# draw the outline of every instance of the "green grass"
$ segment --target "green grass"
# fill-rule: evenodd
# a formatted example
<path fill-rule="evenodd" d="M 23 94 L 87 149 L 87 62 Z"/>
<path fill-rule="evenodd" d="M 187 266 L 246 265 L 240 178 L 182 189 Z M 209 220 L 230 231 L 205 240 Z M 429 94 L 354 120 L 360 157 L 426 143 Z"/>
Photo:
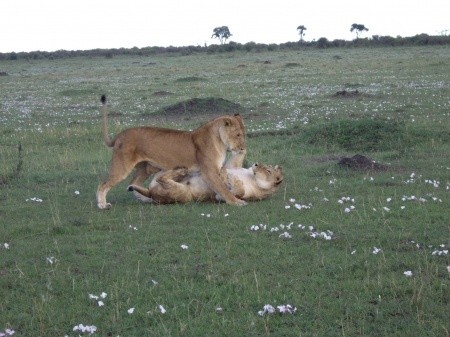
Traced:
<path fill-rule="evenodd" d="M 0 290 L 0 333 L 11 327 L 17 336 L 79 336 L 72 328 L 79 324 L 97 326 L 96 336 L 449 336 L 450 305 L 449 254 L 442 253 L 449 248 L 450 130 L 450 47 L 413 47 L 403 48 L 313 50 L 178 56 L 131 57 L 0 62 L 0 70 L 10 74 L 0 78 Z M 165 114 L 165 109 L 197 99 L 225 101 L 240 107 L 248 132 L 248 164 L 256 161 L 283 166 L 286 180 L 273 198 L 239 208 L 222 204 L 200 203 L 160 206 L 139 204 L 126 190 L 127 180 L 112 189 L 107 198 L 114 205 L 108 212 L 96 209 L 95 191 L 108 170 L 111 153 L 102 142 L 99 97 L 107 93 L 111 108 L 110 131 L 114 134 L 127 127 L 144 124 L 189 129 L 222 112 L 222 104 L 206 115 L 203 103 L 183 115 Z M 340 157 L 361 153 L 391 168 L 385 172 L 354 171 L 337 166 Z M 257 315 L 265 304 L 297 306 L 296 314 Z M 88 294 L 108 293 L 101 308 Z M 341 98 L 334 95 L 340 90 L 357 91 L 362 95 Z M 316 232 L 332 233 L 330 241 L 310 234 Z M 252 225 L 265 225 L 265 229 L 251 230 Z M 22 144 L 21 164 L 17 145 Z"/>

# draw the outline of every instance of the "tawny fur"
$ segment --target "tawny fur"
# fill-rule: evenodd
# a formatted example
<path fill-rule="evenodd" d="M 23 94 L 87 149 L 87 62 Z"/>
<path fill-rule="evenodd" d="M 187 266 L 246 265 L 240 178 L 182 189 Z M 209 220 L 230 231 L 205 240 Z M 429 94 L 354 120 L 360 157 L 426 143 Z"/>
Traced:
<path fill-rule="evenodd" d="M 147 189 L 133 184 L 128 187 L 129 191 L 134 191 L 140 200 L 162 204 L 177 203 L 184 203 L 192 201 L 223 200 L 220 196 L 215 193 L 208 185 L 202 177 L 201 173 L 197 171 L 192 172 L 185 168 L 179 168 L 172 170 L 158 172 Z M 232 194 L 243 200 L 250 201 L 264 199 L 274 194 L 284 179 L 284 175 L 281 167 L 255 164 L 248 168 L 234 167 L 229 163 L 221 169 L 221 177 Z"/>
<path fill-rule="evenodd" d="M 136 175 L 131 183 L 142 183 L 149 175 L 161 170 L 170 170 L 180 167 L 185 167 L 190 170 L 201 172 L 203 178 L 211 189 L 222 197 L 228 204 L 245 205 L 246 202 L 235 197 L 228 189 L 223 181 L 219 176 L 221 168 L 225 162 L 227 151 L 244 152 L 246 147 L 245 138 L 245 131 L 243 121 L 239 115 L 219 117 L 208 122 L 193 131 L 185 131 L 153 127 L 139 127 L 126 129 L 118 134 L 115 138 L 111 139 L 108 134 L 106 98 L 102 95 L 103 129 L 103 136 L 105 144 L 113 149 L 112 159 L 108 177 L 105 181 L 100 184 L 97 191 L 97 204 L 100 209 L 107 209 L 111 206 L 106 200 L 106 195 L 110 189 L 129 175 L 136 166 Z"/>

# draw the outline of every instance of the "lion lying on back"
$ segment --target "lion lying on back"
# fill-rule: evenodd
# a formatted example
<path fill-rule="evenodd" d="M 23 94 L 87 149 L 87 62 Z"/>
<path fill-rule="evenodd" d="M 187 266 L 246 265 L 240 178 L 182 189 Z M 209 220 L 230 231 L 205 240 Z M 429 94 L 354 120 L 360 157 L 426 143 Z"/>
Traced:
<path fill-rule="evenodd" d="M 129 185 L 128 190 L 133 191 L 140 200 L 162 204 L 177 203 L 186 203 L 192 201 L 208 201 L 223 200 L 220 196 L 211 189 L 205 181 L 199 171 L 190 171 L 184 167 L 157 173 L 151 182 L 148 189 L 135 185 Z M 245 201 L 262 200 L 272 195 L 278 188 L 282 182 L 284 177 L 282 167 L 265 165 L 255 163 L 250 168 L 234 167 L 228 167 L 226 166 L 221 169 L 220 176 L 231 193 L 238 198 Z"/>

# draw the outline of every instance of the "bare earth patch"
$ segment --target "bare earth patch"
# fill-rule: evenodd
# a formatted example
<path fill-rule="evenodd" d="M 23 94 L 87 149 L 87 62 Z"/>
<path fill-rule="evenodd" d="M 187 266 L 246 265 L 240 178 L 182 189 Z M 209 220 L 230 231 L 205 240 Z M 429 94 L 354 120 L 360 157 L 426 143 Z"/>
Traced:
<path fill-rule="evenodd" d="M 153 96 L 160 97 L 162 97 L 172 95 L 172 93 L 167 91 L 157 91 L 153 93 Z"/>
<path fill-rule="evenodd" d="M 351 157 L 344 157 L 339 160 L 338 165 L 349 168 L 354 170 L 371 171 L 387 171 L 390 167 L 386 165 L 378 163 L 371 159 L 363 155 L 358 154 Z"/>
<path fill-rule="evenodd" d="M 202 114 L 200 115 L 209 115 L 228 114 L 241 113 L 245 110 L 241 105 L 221 98 L 211 97 L 209 98 L 195 98 L 191 99 L 171 105 L 166 107 L 161 110 L 162 114 L 166 115 L 175 115 L 179 116 L 194 115 Z"/>
<path fill-rule="evenodd" d="M 356 98 L 369 97 L 372 96 L 366 93 L 363 93 L 357 90 L 350 91 L 344 90 L 340 91 L 339 91 L 332 95 L 332 97 L 337 98 Z"/>

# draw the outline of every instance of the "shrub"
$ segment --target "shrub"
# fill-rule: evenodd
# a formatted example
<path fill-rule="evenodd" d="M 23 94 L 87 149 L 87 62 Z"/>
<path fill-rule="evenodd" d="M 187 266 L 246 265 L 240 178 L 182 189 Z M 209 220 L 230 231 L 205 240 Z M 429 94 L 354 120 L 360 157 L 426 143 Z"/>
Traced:
<path fill-rule="evenodd" d="M 346 150 L 375 151 L 398 149 L 405 146 L 404 143 L 406 131 L 404 124 L 396 121 L 377 119 L 378 120 L 368 119 L 356 120 L 358 121 L 348 120 L 344 120 L 322 124 L 308 129 L 303 134 L 304 140 L 311 144 L 330 146 L 336 145 Z"/>

